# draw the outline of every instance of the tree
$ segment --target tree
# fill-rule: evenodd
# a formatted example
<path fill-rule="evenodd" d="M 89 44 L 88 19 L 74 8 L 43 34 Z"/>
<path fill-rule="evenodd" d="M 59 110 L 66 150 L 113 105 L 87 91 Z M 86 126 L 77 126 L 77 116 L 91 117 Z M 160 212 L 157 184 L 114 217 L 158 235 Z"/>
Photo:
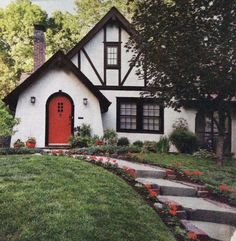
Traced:
<path fill-rule="evenodd" d="M 147 0 L 145 1 L 139 1 L 133 19 L 133 24 L 137 30 L 138 34 L 130 42 L 130 46 L 135 52 L 140 51 L 143 53 L 142 58 L 142 65 L 139 65 L 141 78 L 145 75 L 149 81 L 149 86 L 146 94 L 150 95 L 156 98 L 167 107 L 171 107 L 177 110 L 191 103 L 193 107 L 207 114 L 214 116 L 214 121 L 218 129 L 217 148 L 216 152 L 219 160 L 222 160 L 223 154 L 223 146 L 225 131 L 225 121 L 227 117 L 227 112 L 231 110 L 231 106 L 236 94 L 236 1 L 220 0 L 175 0 L 167 2 L 163 0 Z"/>
<path fill-rule="evenodd" d="M 14 61 L 15 74 L 22 72 L 31 72 L 33 68 L 33 39 L 34 25 L 41 23 L 46 24 L 47 15 L 38 5 L 32 4 L 30 0 L 17 0 L 10 4 L 4 9 L 0 11 L 0 38 L 10 46 L 8 53 Z"/>
<path fill-rule="evenodd" d="M 6 106 L 4 105 L 2 101 L 0 101 L 0 137 L 4 137 L 9 136 L 13 133 L 13 128 L 18 122 L 10 113 Z"/>
<path fill-rule="evenodd" d="M 113 6 L 120 10 L 129 20 L 132 16 L 136 5 L 136 0 L 131 1 L 133 2 L 127 3 L 130 1 L 118 0 L 76 0 L 77 14 L 80 20 L 81 32 L 82 35 L 85 35 L 89 29 L 91 29 Z"/>
<path fill-rule="evenodd" d="M 69 13 L 63 13 L 59 11 L 55 12 L 54 12 L 52 17 L 48 20 L 46 37 L 47 39 L 47 52 L 48 56 L 50 56 L 60 49 L 64 50 L 66 52 L 70 50 L 81 38 L 81 29 L 80 22 L 78 16 L 73 15 Z"/>

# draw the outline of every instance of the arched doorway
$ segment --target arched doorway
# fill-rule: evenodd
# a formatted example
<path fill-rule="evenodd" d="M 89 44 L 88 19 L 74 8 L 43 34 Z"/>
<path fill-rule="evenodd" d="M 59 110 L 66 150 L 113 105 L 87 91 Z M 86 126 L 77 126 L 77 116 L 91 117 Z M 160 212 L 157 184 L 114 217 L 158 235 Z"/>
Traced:
<path fill-rule="evenodd" d="M 215 151 L 216 149 L 216 145 L 218 133 L 218 130 L 216 124 L 214 123 L 214 118 L 216 118 L 218 118 L 216 114 L 217 113 L 214 113 L 206 115 L 203 113 L 198 112 L 196 116 L 196 120 L 195 125 L 196 130 L 195 131 L 198 138 L 200 144 L 202 148 L 206 148 L 206 149 Z M 231 119 L 230 114 L 228 114 L 225 120 L 225 128 L 224 149 L 224 154 L 226 155 L 231 153 Z"/>
<path fill-rule="evenodd" d="M 73 101 L 70 96 L 62 92 L 58 92 L 49 97 L 49 98 L 46 105 L 46 118 L 47 116 L 46 125 L 46 146 L 58 146 L 69 145 L 69 139 L 72 134 L 73 134 L 73 130 L 74 124 L 73 125 L 74 115 L 74 106 Z"/>

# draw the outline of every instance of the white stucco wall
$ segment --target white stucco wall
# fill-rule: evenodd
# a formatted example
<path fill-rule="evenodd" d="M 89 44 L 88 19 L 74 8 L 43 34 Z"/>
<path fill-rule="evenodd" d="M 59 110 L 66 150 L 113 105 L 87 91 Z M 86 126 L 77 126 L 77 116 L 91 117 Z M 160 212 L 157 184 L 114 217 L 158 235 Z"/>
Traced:
<path fill-rule="evenodd" d="M 164 134 L 160 134 L 138 133 L 132 133 L 118 132 L 118 136 L 121 137 L 125 136 L 128 137 L 131 142 L 133 142 L 137 140 L 146 141 L 158 141 L 161 136 L 164 135 L 169 135 L 172 131 L 173 130 L 172 126 L 175 121 L 179 118 L 183 118 L 187 120 L 189 127 L 191 131 L 195 132 L 195 119 L 196 111 L 192 110 L 188 110 L 182 109 L 181 112 L 177 112 L 172 109 L 169 108 L 164 110 Z M 109 106 L 109 111 L 103 114 L 102 116 L 104 129 L 111 129 L 109 128 L 116 130 L 116 113 L 117 105 L 116 98 L 119 97 L 140 97 L 140 92 L 138 91 L 113 91 L 109 90 L 109 91 L 106 90 L 101 92 L 109 99 L 109 101 L 113 103 Z"/>
<path fill-rule="evenodd" d="M 16 110 L 16 117 L 20 119 L 20 124 L 15 128 L 16 132 L 13 136 L 11 142 L 11 146 L 18 138 L 25 142 L 28 137 L 35 137 L 37 142 L 37 147 L 45 147 L 46 103 L 49 97 L 56 92 L 61 91 L 68 94 L 73 100 L 75 108 L 74 119 L 74 125 L 75 127 L 83 123 L 90 124 L 92 128 L 93 134 L 103 135 L 103 128 L 99 102 L 95 96 L 82 84 L 72 72 L 65 72 L 64 70 L 56 68 L 49 71 L 41 77 L 33 84 L 26 89 L 20 96 L 18 102 Z M 30 97 L 35 95 L 36 99 L 36 104 L 30 104 Z M 88 104 L 86 107 L 83 103 L 83 98 L 88 98 Z M 83 120 L 79 120 L 78 117 L 83 117 Z"/>

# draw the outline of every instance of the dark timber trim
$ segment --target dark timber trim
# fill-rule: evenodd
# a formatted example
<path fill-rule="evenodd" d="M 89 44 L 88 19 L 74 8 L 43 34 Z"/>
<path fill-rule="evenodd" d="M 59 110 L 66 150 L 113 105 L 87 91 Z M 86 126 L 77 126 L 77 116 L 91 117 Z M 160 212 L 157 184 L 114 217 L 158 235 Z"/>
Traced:
<path fill-rule="evenodd" d="M 120 64 L 119 73 L 117 74 L 119 74 L 118 78 L 119 86 L 121 85 L 121 77 L 122 79 L 121 75 L 122 71 L 121 73 L 122 69 L 121 70 L 122 66 L 121 61 L 122 53 L 121 55 L 122 48 L 121 50 L 122 41 L 121 43 L 122 38 L 121 33 L 122 33 L 122 29 L 120 25 L 119 27 L 119 34 L 118 38 L 119 42 L 119 51 L 120 49 L 119 54 Z"/>
<path fill-rule="evenodd" d="M 38 69 L 32 74 L 22 83 L 13 90 L 10 94 L 5 97 L 3 101 L 13 109 L 15 108 L 18 100 L 19 95 L 31 85 L 39 79 L 45 72 L 50 70 L 54 67 L 59 67 L 62 69 L 67 69 L 70 71 L 77 77 L 78 81 L 82 82 L 96 97 L 99 101 L 101 108 L 102 112 L 106 112 L 108 109 L 111 103 L 92 83 L 71 61 L 62 51 L 59 51 L 55 54 L 46 62 Z"/>
<path fill-rule="evenodd" d="M 141 86 L 107 86 L 95 85 L 97 86 L 94 86 L 100 90 L 107 90 L 118 91 L 116 90 L 120 91 L 118 90 L 127 91 L 145 91 L 145 87 Z"/>
<path fill-rule="evenodd" d="M 79 50 L 78 55 L 78 69 L 81 70 L 81 52 Z"/>
<path fill-rule="evenodd" d="M 143 115 L 143 111 L 142 109 L 143 103 L 153 103 L 154 101 L 153 99 L 149 98 L 145 98 L 125 97 L 117 97 L 117 104 L 116 109 L 117 107 L 116 120 L 116 126 L 117 132 L 132 133 L 140 133 L 159 134 L 164 134 L 164 108 L 160 106 L 160 130 L 158 131 L 148 130 L 144 130 L 142 129 Z M 137 112 L 136 121 L 137 127 L 135 130 L 121 129 L 120 126 L 120 104 L 126 102 L 132 102 L 137 104 Z"/>
<path fill-rule="evenodd" d="M 104 85 L 106 85 L 107 79 L 107 74 L 105 66 L 106 66 L 106 49 L 105 45 L 107 38 L 107 30 L 105 25 L 103 31 L 104 29 L 104 56 L 103 60 L 104 58 L 103 62 L 104 61 L 103 65 L 104 71 Z"/>
<path fill-rule="evenodd" d="M 104 85 L 104 83 L 96 68 L 93 63 L 85 49 L 83 47 L 82 51 L 89 62 L 91 66 L 95 73 L 102 85 Z"/>
<path fill-rule="evenodd" d="M 67 54 L 69 58 L 72 58 L 75 54 L 79 52 L 80 49 L 84 47 L 86 43 L 87 43 L 101 30 L 110 22 L 114 22 L 115 19 L 121 26 L 123 28 L 132 36 L 138 33 L 136 31 L 133 27 L 132 29 L 132 27 L 128 20 L 114 7 L 112 7 L 110 11 L 96 24 L 82 40 L 73 48 Z"/>
<path fill-rule="evenodd" d="M 46 103 L 46 119 L 45 124 L 46 122 L 45 133 L 45 147 L 48 147 L 49 130 L 49 106 L 50 102 L 54 97 L 59 96 L 63 96 L 69 99 L 69 100 L 71 104 L 72 109 L 71 120 L 71 135 L 74 135 L 74 104 L 73 100 L 70 95 L 61 91 L 59 91 L 51 95 L 48 99 Z"/>
<path fill-rule="evenodd" d="M 130 65 L 130 67 L 123 79 L 121 83 L 121 85 L 123 85 L 127 79 L 129 75 L 133 69 L 141 54 L 142 53 L 138 53 L 134 61 L 134 63 L 133 61 Z"/>

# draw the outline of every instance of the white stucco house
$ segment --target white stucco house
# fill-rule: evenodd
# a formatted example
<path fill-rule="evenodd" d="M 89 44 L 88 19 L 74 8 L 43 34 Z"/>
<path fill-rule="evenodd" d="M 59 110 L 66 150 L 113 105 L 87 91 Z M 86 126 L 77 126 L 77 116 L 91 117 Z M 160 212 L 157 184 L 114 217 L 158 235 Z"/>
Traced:
<path fill-rule="evenodd" d="M 35 71 L 4 99 L 20 120 L 20 124 L 16 128 L 16 133 L 12 136 L 11 145 L 18 139 L 25 141 L 28 137 L 36 137 L 37 147 L 45 147 L 67 145 L 75 127 L 79 126 L 83 123 L 90 124 L 93 133 L 102 136 L 105 129 L 111 128 L 116 130 L 119 137 L 126 136 L 132 141 L 141 140 L 141 141 L 150 140 L 158 141 L 161 136 L 171 134 L 172 126 L 176 119 L 183 118 L 187 120 L 190 130 L 197 133 L 203 142 L 213 141 L 215 133 L 214 123 L 211 119 L 205 118 L 192 109 L 182 109 L 181 113 L 170 109 L 164 109 L 148 98 L 142 99 L 140 95 L 147 85 L 147 81 L 136 76 L 136 67 L 130 63 L 133 53 L 127 51 L 125 45 L 134 32 L 129 22 L 116 8 L 112 8 L 90 31 L 67 55 L 60 51 L 45 62 L 45 46 L 44 33 L 41 28 L 37 27 L 35 33 Z M 236 141 L 233 137 L 236 129 L 233 113 L 228 120 L 228 135 L 225 141 L 225 149 L 229 152 L 236 152 Z"/>

